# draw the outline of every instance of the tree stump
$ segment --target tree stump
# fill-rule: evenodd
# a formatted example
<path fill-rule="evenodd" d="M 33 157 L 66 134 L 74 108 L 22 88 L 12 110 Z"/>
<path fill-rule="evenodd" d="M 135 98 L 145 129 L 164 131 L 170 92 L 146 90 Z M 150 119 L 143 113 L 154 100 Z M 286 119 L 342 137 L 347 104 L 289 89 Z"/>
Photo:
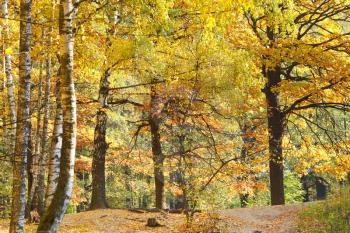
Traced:
<path fill-rule="evenodd" d="M 156 218 L 148 218 L 147 221 L 147 225 L 145 226 L 152 227 L 158 227 L 162 225 L 160 224 L 159 224 Z"/>

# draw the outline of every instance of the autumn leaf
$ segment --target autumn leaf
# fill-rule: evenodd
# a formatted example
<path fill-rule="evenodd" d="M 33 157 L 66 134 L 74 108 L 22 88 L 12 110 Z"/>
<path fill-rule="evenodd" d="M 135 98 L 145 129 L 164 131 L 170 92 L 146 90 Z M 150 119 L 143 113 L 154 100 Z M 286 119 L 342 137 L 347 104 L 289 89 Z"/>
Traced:
<path fill-rule="evenodd" d="M 5 49 L 5 54 L 8 55 L 12 55 L 13 54 L 13 50 L 12 47 L 9 47 Z"/>

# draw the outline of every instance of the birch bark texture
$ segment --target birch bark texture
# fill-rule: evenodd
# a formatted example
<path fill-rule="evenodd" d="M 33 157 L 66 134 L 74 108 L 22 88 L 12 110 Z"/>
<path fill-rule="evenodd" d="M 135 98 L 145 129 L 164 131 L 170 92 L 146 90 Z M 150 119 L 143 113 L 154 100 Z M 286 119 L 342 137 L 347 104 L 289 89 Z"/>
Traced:
<path fill-rule="evenodd" d="M 52 199 L 57 187 L 58 179 L 60 172 L 60 163 L 62 144 L 63 122 L 63 117 L 61 97 L 60 88 L 60 68 L 59 68 L 56 76 L 55 99 L 55 115 L 54 126 L 51 141 L 51 146 L 48 152 L 48 156 L 47 160 L 48 164 L 47 168 L 48 170 L 48 177 L 46 189 L 45 194 L 45 209 L 47 209 L 51 203 Z M 52 57 L 50 51 L 48 52 L 47 67 L 47 83 L 51 82 L 51 69 Z M 52 24 L 49 28 L 48 39 L 48 44 L 51 48 L 53 39 L 52 36 L 53 32 L 53 28 Z M 55 10 L 56 8 L 56 4 L 57 3 L 53 2 L 52 9 L 52 21 L 54 21 Z M 47 94 L 51 91 L 47 90 Z M 46 88 L 50 89 L 50 86 Z"/>
<path fill-rule="evenodd" d="M 31 20 L 32 0 L 20 0 L 20 33 L 19 56 L 19 76 L 18 95 L 17 122 L 15 149 L 13 167 L 13 180 L 12 203 L 11 213 L 12 213 L 10 225 L 10 233 L 19 233 L 24 232 L 25 214 L 26 190 L 27 164 L 27 158 L 29 153 L 30 147 L 31 124 L 30 117 L 31 84 L 31 60 L 30 53 L 32 29 Z"/>
<path fill-rule="evenodd" d="M 41 152 L 40 150 L 41 146 L 41 124 L 42 126 L 41 119 L 41 113 L 42 107 L 41 109 L 42 101 L 42 89 L 43 69 L 43 65 L 41 61 L 39 65 L 40 66 L 39 79 L 38 84 L 37 107 L 37 119 L 35 137 L 36 138 L 34 148 L 34 153 L 30 159 L 28 156 L 28 163 L 29 167 L 28 172 L 28 183 L 28 194 L 26 212 L 26 218 L 30 218 L 30 213 L 32 210 L 37 208 L 37 203 L 34 203 L 35 195 L 37 192 L 37 181 L 39 169 L 38 168 L 39 159 Z"/>
<path fill-rule="evenodd" d="M 60 46 L 60 68 L 61 88 L 63 119 L 63 123 L 62 146 L 60 166 L 60 174 L 58 180 L 57 188 L 52 200 L 39 225 L 37 232 L 44 233 L 53 233 L 57 232 L 65 212 L 71 196 L 73 185 L 76 142 L 76 100 L 73 73 L 73 50 L 74 46 L 72 22 L 74 10 L 73 5 L 71 0 L 61 0 L 59 4 L 59 24 Z"/>
<path fill-rule="evenodd" d="M 43 106 L 43 127 L 41 143 L 41 154 L 39 168 L 40 168 L 38 178 L 38 211 L 41 216 L 43 215 L 45 208 L 45 182 L 47 163 L 48 151 L 47 147 L 48 141 L 48 128 L 49 118 L 50 102 L 51 80 L 51 57 L 49 53 L 48 53 L 46 61 L 45 60 L 46 66 L 45 91 L 42 108 Z M 49 39 L 48 47 L 52 46 Z"/>
<path fill-rule="evenodd" d="M 4 60 L 6 80 L 6 84 L 7 94 L 9 109 L 9 121 L 4 124 L 9 128 L 8 133 L 8 140 L 7 142 L 9 146 L 9 152 L 12 157 L 14 152 L 16 132 L 16 108 L 15 91 L 15 87 L 12 72 L 12 65 L 11 61 L 12 61 L 11 53 L 7 51 L 12 48 L 9 47 L 9 38 L 10 32 L 9 21 L 8 4 L 8 0 L 3 0 L 2 8 L 4 21 L 3 34 L 4 37 L 3 46 L 5 53 Z"/>
<path fill-rule="evenodd" d="M 52 199 L 57 187 L 58 179 L 60 172 L 60 163 L 62 144 L 63 122 L 63 118 L 61 98 L 60 89 L 60 81 L 59 77 L 57 77 L 55 90 L 56 108 L 54 126 L 53 133 L 51 141 L 51 146 L 49 154 L 48 163 L 48 178 L 46 191 L 45 196 L 45 209 L 47 209 L 51 203 Z"/>

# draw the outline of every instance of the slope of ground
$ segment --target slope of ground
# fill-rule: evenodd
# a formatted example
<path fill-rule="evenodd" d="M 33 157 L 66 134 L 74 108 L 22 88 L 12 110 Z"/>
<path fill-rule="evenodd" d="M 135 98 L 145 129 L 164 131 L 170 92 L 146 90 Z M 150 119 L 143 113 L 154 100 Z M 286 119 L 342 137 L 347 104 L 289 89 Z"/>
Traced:
<path fill-rule="evenodd" d="M 91 211 L 75 214 L 67 214 L 63 221 L 60 233 L 142 233 L 156 232 L 161 233 L 179 232 L 184 223 L 185 219 L 183 215 L 179 214 L 151 213 L 138 213 L 125 210 L 109 209 L 107 210 L 101 210 Z M 233 209 L 218 211 L 220 217 L 222 222 L 230 233 L 252 233 L 256 232 L 269 233 L 291 233 L 295 230 L 297 213 L 304 205 L 287 205 L 285 206 L 277 206 L 259 207 L 240 209 Z M 163 226 L 152 228 L 146 226 L 147 218 L 154 217 L 158 219 Z M 0 232 L 7 232 L 8 226 L 7 220 L 0 222 Z M 35 232 L 36 225 L 28 225 L 25 232 Z"/>
<path fill-rule="evenodd" d="M 295 204 L 297 205 L 274 206 L 258 207 L 239 209 L 234 209 L 224 210 L 219 212 L 224 222 L 226 223 L 230 233 L 251 233 L 255 232 L 270 233 L 294 233 L 297 225 L 297 213 L 305 206 L 301 204 Z"/>

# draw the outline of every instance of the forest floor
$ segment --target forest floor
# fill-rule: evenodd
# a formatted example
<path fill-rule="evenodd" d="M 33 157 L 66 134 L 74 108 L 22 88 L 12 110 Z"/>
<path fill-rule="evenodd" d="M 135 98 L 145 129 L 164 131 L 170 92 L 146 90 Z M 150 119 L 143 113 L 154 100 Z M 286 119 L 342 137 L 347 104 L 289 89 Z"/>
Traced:
<path fill-rule="evenodd" d="M 62 233 L 148 233 L 155 232 L 160 233 L 183 232 L 185 219 L 184 215 L 178 214 L 154 213 L 147 212 L 143 213 L 132 212 L 128 210 L 111 209 L 105 210 L 88 211 L 80 213 L 65 215 L 62 225 L 59 232 Z M 230 209 L 217 212 L 219 217 L 220 225 L 225 227 L 229 233 L 294 233 L 297 222 L 297 213 L 302 209 L 304 205 L 300 204 L 294 205 L 258 207 L 239 209 Z M 146 227 L 147 219 L 152 217 L 157 218 L 162 226 L 154 228 Z M 8 232 L 8 221 L 0 221 L 0 233 Z M 36 224 L 26 225 L 26 232 L 30 233 L 35 232 Z M 205 219 L 204 214 L 200 214 L 196 215 L 197 223 Z"/>
<path fill-rule="evenodd" d="M 295 205 L 274 206 L 258 207 L 239 209 L 231 209 L 219 211 L 222 221 L 226 223 L 228 228 L 228 232 L 233 233 L 292 233 L 296 232 L 296 228 L 298 223 L 298 219 L 297 215 L 300 210 L 306 205 L 304 204 L 293 204 Z"/>

